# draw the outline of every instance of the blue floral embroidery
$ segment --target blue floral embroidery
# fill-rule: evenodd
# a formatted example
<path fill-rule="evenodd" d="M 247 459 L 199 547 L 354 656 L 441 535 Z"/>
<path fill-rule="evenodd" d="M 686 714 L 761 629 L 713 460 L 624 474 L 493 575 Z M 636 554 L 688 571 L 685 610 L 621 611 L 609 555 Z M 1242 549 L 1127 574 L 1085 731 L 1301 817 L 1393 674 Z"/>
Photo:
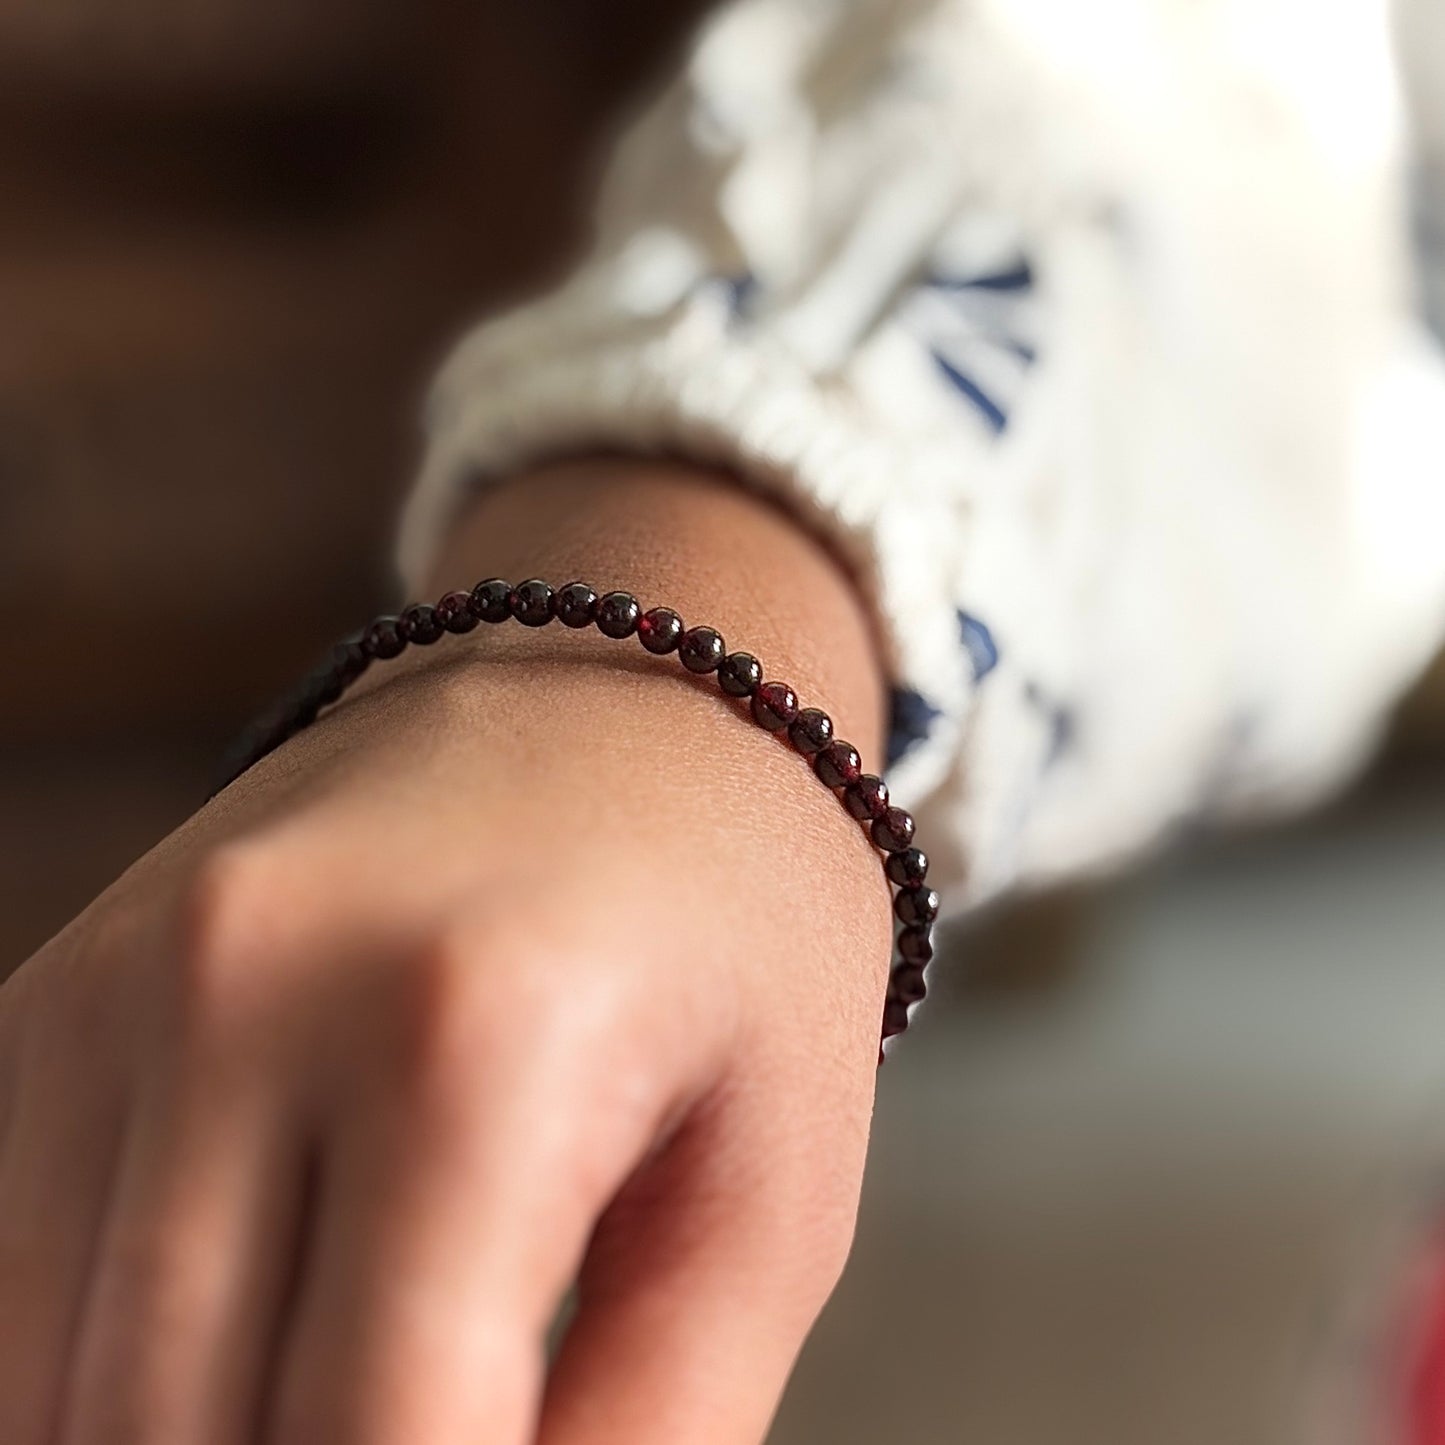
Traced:
<path fill-rule="evenodd" d="M 1077 740 L 1077 715 L 1071 706 L 1050 696 L 1037 682 L 1029 681 L 1024 690 L 1025 701 L 1043 714 L 1049 730 L 1049 744 L 1044 761 L 1044 769 L 1051 768 L 1071 750 Z"/>
<path fill-rule="evenodd" d="M 1007 425 L 1007 416 L 997 402 L 972 379 L 961 371 L 938 351 L 934 350 L 931 355 L 934 362 L 951 384 L 972 402 L 995 433 L 1001 433 Z"/>
<path fill-rule="evenodd" d="M 999 650 L 987 624 L 961 608 L 957 614 L 961 639 L 971 661 L 973 680 L 978 683 L 998 666 Z"/>
<path fill-rule="evenodd" d="M 756 277 L 750 272 L 743 272 L 735 276 L 720 278 L 726 290 L 730 315 L 735 319 L 745 316 L 758 289 Z"/>
<path fill-rule="evenodd" d="M 887 764 L 892 767 L 916 745 L 925 740 L 934 721 L 940 716 L 942 711 L 917 692 L 903 688 L 895 688 L 892 693 L 887 751 Z"/>
<path fill-rule="evenodd" d="M 928 283 L 941 289 L 955 291 L 967 290 L 1008 291 L 1024 291 L 1032 289 L 1034 282 L 1032 269 L 1027 260 L 1020 259 L 1016 264 L 997 272 L 961 277 L 937 275 L 931 276 Z"/>
<path fill-rule="evenodd" d="M 942 714 L 942 710 L 916 691 L 899 687 L 892 690 L 887 755 L 888 766 L 896 764 L 915 746 L 926 739 L 934 723 Z M 978 682 L 997 666 L 999 658 L 998 650 L 987 624 L 961 609 L 957 614 L 961 639 L 969 657 L 974 681 Z"/>
<path fill-rule="evenodd" d="M 1076 715 L 1072 709 L 1060 704 L 1053 711 L 1050 718 L 1051 734 L 1047 763 L 1051 766 L 1057 762 L 1073 747 L 1076 740 L 1077 724 Z"/>
<path fill-rule="evenodd" d="M 949 386 L 966 398 L 995 436 L 1004 432 L 1028 371 L 1037 357 L 1030 311 L 1035 276 L 1026 258 L 992 270 L 956 273 L 935 272 L 924 279 L 915 292 L 919 305 L 905 308 L 906 321 Z"/>

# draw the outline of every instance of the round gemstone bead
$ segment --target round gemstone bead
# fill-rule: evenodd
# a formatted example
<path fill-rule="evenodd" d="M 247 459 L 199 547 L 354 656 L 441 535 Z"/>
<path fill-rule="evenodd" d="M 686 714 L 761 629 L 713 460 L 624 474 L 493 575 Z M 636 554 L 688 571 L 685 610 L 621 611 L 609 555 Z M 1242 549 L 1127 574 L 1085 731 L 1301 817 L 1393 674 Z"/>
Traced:
<path fill-rule="evenodd" d="M 477 583 L 470 595 L 469 604 L 470 611 L 479 621 L 494 624 L 508 620 L 511 616 L 510 596 L 512 588 L 506 580 L 493 578 Z"/>
<path fill-rule="evenodd" d="M 311 722 L 316 715 L 319 706 L 315 697 L 304 683 L 293 688 L 283 700 L 277 717 L 277 727 L 283 741 Z"/>
<path fill-rule="evenodd" d="M 804 708 L 798 715 L 789 729 L 789 737 L 794 747 L 803 755 L 813 756 L 833 740 L 833 724 L 829 715 L 818 708 Z"/>
<path fill-rule="evenodd" d="M 444 628 L 436 613 L 435 608 L 428 604 L 420 603 L 407 607 L 401 614 L 398 621 L 398 629 L 407 642 L 419 645 L 431 645 L 444 636 Z"/>
<path fill-rule="evenodd" d="M 602 596 L 596 604 L 594 620 L 598 630 L 606 636 L 616 639 L 626 638 L 637 631 L 641 610 L 637 600 L 630 594 L 620 591 L 612 591 Z"/>
<path fill-rule="evenodd" d="M 861 776 L 861 759 L 856 749 L 847 741 L 835 740 L 823 747 L 814 757 L 814 769 L 820 779 L 831 788 L 845 788 Z"/>
<path fill-rule="evenodd" d="M 328 700 L 329 676 L 325 670 L 311 673 L 295 691 L 284 714 L 287 736 L 311 724 Z"/>
<path fill-rule="evenodd" d="M 566 584 L 556 592 L 552 605 L 554 615 L 564 626 L 574 629 L 584 628 L 593 622 L 598 599 L 596 592 L 587 584 L 579 581 Z"/>
<path fill-rule="evenodd" d="M 899 932 L 896 942 L 898 956 L 907 962 L 921 966 L 931 960 L 934 953 L 930 932 L 927 926 L 921 927 L 906 927 Z"/>
<path fill-rule="evenodd" d="M 664 655 L 675 650 L 684 631 L 682 619 L 671 609 L 659 607 L 651 609 L 642 615 L 638 621 L 636 631 L 643 648 L 656 655 Z"/>
<path fill-rule="evenodd" d="M 346 685 L 340 673 L 332 666 L 328 665 L 317 671 L 314 692 L 320 706 L 328 705 L 338 700 L 342 694 Z"/>
<path fill-rule="evenodd" d="M 767 731 L 778 732 L 788 728 L 798 715 L 799 708 L 796 694 L 790 685 L 782 682 L 767 682 L 760 685 L 752 697 L 751 710 L 754 720 Z"/>
<path fill-rule="evenodd" d="M 897 1000 L 891 1000 L 885 1004 L 882 1034 L 885 1039 L 903 1033 L 908 1028 L 908 1006 Z"/>
<path fill-rule="evenodd" d="M 298 697 L 286 717 L 286 724 L 282 740 L 283 742 L 308 727 L 315 721 L 320 709 L 319 703 L 312 697 Z"/>
<path fill-rule="evenodd" d="M 915 846 L 888 855 L 884 865 L 887 877 L 894 884 L 904 886 L 921 884 L 927 876 L 929 861 L 926 854 Z"/>
<path fill-rule="evenodd" d="M 331 667 L 342 681 L 343 687 L 348 686 L 359 678 L 371 664 L 358 636 L 337 644 L 332 650 L 331 659 Z"/>
<path fill-rule="evenodd" d="M 757 658 L 747 652 L 734 652 L 724 658 L 718 669 L 719 685 L 724 692 L 733 697 L 751 697 L 762 682 L 762 668 Z"/>
<path fill-rule="evenodd" d="M 873 840 L 877 846 L 887 852 L 899 852 L 910 846 L 915 832 L 914 819 L 905 811 L 896 807 L 889 807 L 873 822 L 871 832 Z"/>
<path fill-rule="evenodd" d="M 464 591 L 451 591 L 441 598 L 436 605 L 436 616 L 443 628 L 449 633 L 462 634 L 469 632 L 477 626 L 479 620 L 470 609 L 470 595 Z"/>
<path fill-rule="evenodd" d="M 509 601 L 511 615 L 524 626 L 539 627 L 547 625 L 552 619 L 552 588 L 542 579 L 531 579 L 517 585 L 512 591 Z"/>
<path fill-rule="evenodd" d="M 242 749 L 228 767 L 229 776 L 232 781 L 248 768 L 284 743 L 287 737 L 287 716 L 283 707 L 273 705 L 271 711 L 259 719 L 248 731 L 243 741 Z"/>
<path fill-rule="evenodd" d="M 405 648 L 406 642 L 398 628 L 398 617 L 387 615 L 374 619 L 363 632 L 362 645 L 367 656 L 372 659 L 389 659 L 398 656 Z"/>
<path fill-rule="evenodd" d="M 704 674 L 716 671 L 726 655 L 726 649 L 722 636 L 715 630 L 708 627 L 695 627 L 684 632 L 678 643 L 678 656 L 684 667 L 697 674 Z"/>
<path fill-rule="evenodd" d="M 924 885 L 902 888 L 897 894 L 894 901 L 894 911 L 900 922 L 910 926 L 927 926 L 937 918 L 940 904 L 939 896 L 936 891 Z"/>
<path fill-rule="evenodd" d="M 926 996 L 927 990 L 923 968 L 917 965 L 905 964 L 895 969 L 892 974 L 889 986 L 889 1000 L 900 1002 L 906 1006 L 920 1001 Z"/>
<path fill-rule="evenodd" d="M 871 820 L 881 815 L 887 807 L 889 794 L 886 783 L 876 775 L 862 774 L 845 788 L 842 795 L 842 801 L 847 811 L 855 818 L 861 821 Z"/>

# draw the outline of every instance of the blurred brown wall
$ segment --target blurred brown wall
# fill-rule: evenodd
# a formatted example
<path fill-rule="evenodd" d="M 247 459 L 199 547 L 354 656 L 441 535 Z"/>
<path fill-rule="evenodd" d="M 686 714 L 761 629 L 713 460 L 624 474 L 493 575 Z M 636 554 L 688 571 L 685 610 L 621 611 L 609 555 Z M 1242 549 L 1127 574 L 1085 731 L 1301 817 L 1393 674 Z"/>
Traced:
<path fill-rule="evenodd" d="M 700 8 L 651 0 L 605 5 L 576 0 L 455 5 L 439 0 L 146 0 L 119 8 L 100 0 L 0 0 L 0 607 L 7 618 L 0 678 L 0 975 L 196 801 L 214 748 L 242 717 L 386 595 L 388 544 L 397 503 L 416 456 L 419 401 L 434 362 L 471 318 L 558 268 L 582 235 L 593 162 L 617 117 Z"/>

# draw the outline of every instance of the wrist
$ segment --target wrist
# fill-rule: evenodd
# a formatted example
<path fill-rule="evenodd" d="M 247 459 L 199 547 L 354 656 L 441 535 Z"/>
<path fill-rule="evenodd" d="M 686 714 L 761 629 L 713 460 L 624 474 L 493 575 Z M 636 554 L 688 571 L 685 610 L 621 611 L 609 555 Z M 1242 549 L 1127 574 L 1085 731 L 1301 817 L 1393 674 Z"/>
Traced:
<path fill-rule="evenodd" d="M 599 459 L 548 467 L 490 488 L 459 518 L 424 587 L 425 596 L 468 585 L 487 575 L 546 577 L 556 585 L 581 576 L 603 591 L 616 587 L 635 594 L 644 606 L 667 605 L 688 621 L 718 628 L 729 645 L 766 657 L 772 677 L 784 678 L 832 715 L 867 757 L 876 757 L 883 733 L 884 686 L 868 613 L 842 566 L 795 521 L 726 477 L 677 463 Z M 559 676 L 604 665 L 686 688 L 688 681 L 638 650 L 620 650 L 601 637 L 559 629 L 483 628 L 438 649 L 421 649 L 409 666 L 451 672 L 473 659 L 542 669 Z"/>
<path fill-rule="evenodd" d="M 774 895 L 780 917 L 815 893 L 834 908 L 803 907 L 815 928 L 831 913 L 852 921 L 851 939 L 867 937 L 887 919 L 887 891 L 865 883 L 884 855 L 902 929 L 883 1027 L 884 1038 L 905 1028 L 907 1006 L 919 997 L 937 896 L 923 886 L 924 856 L 910 848 L 914 824 L 863 766 L 853 740 L 877 749 L 881 684 L 864 612 L 840 568 L 801 530 L 750 495 L 700 474 L 663 467 L 594 463 L 544 472 L 488 494 L 458 526 L 430 588 L 448 594 L 437 608 L 421 603 L 397 618 L 378 618 L 253 736 L 251 763 L 309 724 L 357 679 L 352 659 L 385 661 L 369 691 L 357 689 L 327 714 L 281 772 L 365 800 L 425 836 L 457 829 L 520 866 L 547 856 L 554 841 L 594 886 L 609 877 L 620 897 L 661 888 L 671 907 L 690 900 L 709 917 L 731 900 L 753 913 Z M 638 622 L 637 592 L 682 634 L 674 603 L 688 609 L 693 628 L 668 667 Z M 598 610 L 597 592 L 579 587 L 568 619 L 568 591 L 517 579 L 542 572 L 555 584 L 575 576 L 629 593 L 615 629 Z M 754 657 L 733 677 L 705 677 L 726 653 L 755 648 L 768 656 L 762 687 Z M 505 572 L 513 579 L 453 594 L 458 579 Z M 504 823 L 505 840 L 476 829 L 477 818 Z M 907 849 L 920 866 L 894 858 Z M 799 690 L 812 710 L 799 713 Z"/>

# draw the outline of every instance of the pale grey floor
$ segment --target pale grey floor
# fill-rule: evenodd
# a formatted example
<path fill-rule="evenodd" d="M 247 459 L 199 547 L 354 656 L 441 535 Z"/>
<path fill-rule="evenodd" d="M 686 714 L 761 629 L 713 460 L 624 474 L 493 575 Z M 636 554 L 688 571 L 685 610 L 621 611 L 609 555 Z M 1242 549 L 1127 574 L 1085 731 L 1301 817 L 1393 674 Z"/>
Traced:
<path fill-rule="evenodd" d="M 1079 940 L 1083 967 L 1069 987 L 1029 999 L 955 999 L 929 1018 L 885 1072 L 859 1244 L 845 1282 L 806 1353 L 774 1434 L 775 1445 L 1280 1445 L 1300 1439 L 1301 1414 L 1333 1373 L 1344 1307 L 1382 1282 L 1380 1242 L 1404 1201 L 1420 1195 L 1424 1163 L 1445 1148 L 1445 777 L 1398 778 L 1311 829 L 1210 844 L 1107 892 L 1091 909 Z"/>

